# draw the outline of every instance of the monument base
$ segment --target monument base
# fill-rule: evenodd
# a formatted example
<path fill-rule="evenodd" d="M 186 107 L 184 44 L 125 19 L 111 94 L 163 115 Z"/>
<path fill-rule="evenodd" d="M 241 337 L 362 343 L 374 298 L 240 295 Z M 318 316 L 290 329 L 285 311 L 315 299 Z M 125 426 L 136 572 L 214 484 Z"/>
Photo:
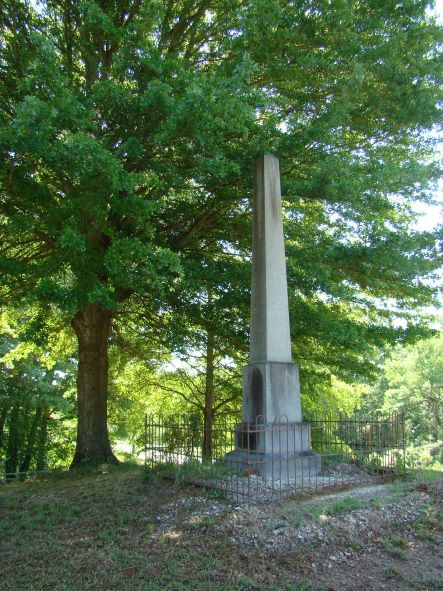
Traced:
<path fill-rule="evenodd" d="M 317 475 L 321 469 L 321 458 L 311 448 L 310 425 L 306 423 L 285 423 L 259 424 L 244 422 L 236 425 L 235 430 L 235 450 L 225 455 L 228 467 L 235 472 L 258 475 L 273 479 L 290 480 L 296 481 L 311 478 Z"/>
<path fill-rule="evenodd" d="M 274 454 L 269 453 L 267 454 L 246 452 L 242 450 L 235 450 L 226 455 L 226 463 L 231 470 L 239 474 L 255 474 L 273 480 L 292 481 L 297 482 L 305 480 L 308 481 L 319 473 L 321 469 L 321 457 L 313 451 L 296 453 Z"/>

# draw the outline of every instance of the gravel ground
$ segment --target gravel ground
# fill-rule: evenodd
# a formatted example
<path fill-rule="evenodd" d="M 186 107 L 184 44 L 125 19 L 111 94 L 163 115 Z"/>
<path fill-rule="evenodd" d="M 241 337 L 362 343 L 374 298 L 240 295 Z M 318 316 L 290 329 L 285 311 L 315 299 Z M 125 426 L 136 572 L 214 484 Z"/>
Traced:
<path fill-rule="evenodd" d="M 428 495 L 420 491 L 413 491 L 396 502 L 391 500 L 388 505 L 375 508 L 370 499 L 375 495 L 386 494 L 387 487 L 370 487 L 350 491 L 345 495 L 329 495 L 321 499 L 305 503 L 296 508 L 294 502 L 288 507 L 280 507 L 276 510 L 265 511 L 253 506 L 243 508 L 231 516 L 231 524 L 233 541 L 243 552 L 258 547 L 276 554 L 293 550 L 302 544 L 309 546 L 320 544 L 325 547 L 331 545 L 332 553 L 323 561 L 323 568 L 331 568 L 331 562 L 339 563 L 348 559 L 352 552 L 334 552 L 335 543 L 337 539 L 351 543 L 354 539 L 364 540 L 368 548 L 377 537 L 393 526 L 405 526 L 409 533 L 412 533 L 411 525 L 420 515 L 429 502 Z M 329 515 L 324 507 L 345 498 L 352 499 L 366 499 L 368 504 L 347 514 Z M 308 519 L 297 525 L 301 517 Z M 319 521 L 310 521 L 317 516 Z"/>
<path fill-rule="evenodd" d="M 221 480 L 193 482 L 209 489 L 213 488 L 223 491 L 229 499 L 239 503 L 263 503 L 290 498 L 295 495 L 308 494 L 344 487 L 377 484 L 385 477 L 389 478 L 391 474 L 379 475 L 381 474 L 372 475 L 353 464 L 341 464 L 328 471 L 323 471 L 318 475 L 305 475 L 295 479 L 267 478 L 253 474 L 242 476 L 234 476 Z"/>
<path fill-rule="evenodd" d="M 162 534 L 177 527 L 177 519 L 183 521 L 185 511 L 189 522 L 204 524 L 215 519 L 214 535 L 227 536 L 240 555 L 252 563 L 269 560 L 282 565 L 282 569 L 296 569 L 298 576 L 304 576 L 328 591 L 355 591 L 424 589 L 428 591 L 443 590 L 443 570 L 442 503 L 443 483 L 390 485 L 373 485 L 360 487 L 334 494 L 283 500 L 276 503 L 242 504 L 232 505 L 202 496 L 183 498 L 169 506 L 167 513 L 159 517 Z"/>

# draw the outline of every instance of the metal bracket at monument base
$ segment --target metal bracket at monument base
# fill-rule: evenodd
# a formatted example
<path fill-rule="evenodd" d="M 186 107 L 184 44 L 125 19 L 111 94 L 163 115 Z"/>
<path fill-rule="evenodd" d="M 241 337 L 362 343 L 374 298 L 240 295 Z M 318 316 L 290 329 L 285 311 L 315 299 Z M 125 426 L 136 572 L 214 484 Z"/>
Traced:
<path fill-rule="evenodd" d="M 254 474 L 276 478 L 281 478 L 294 480 L 308 478 L 319 473 L 321 469 L 321 457 L 311 449 L 311 426 L 307 423 L 275 422 L 271 424 L 257 421 L 237 423 L 234 430 L 235 449 L 226 455 L 226 462 L 230 469 L 240 473 Z"/>

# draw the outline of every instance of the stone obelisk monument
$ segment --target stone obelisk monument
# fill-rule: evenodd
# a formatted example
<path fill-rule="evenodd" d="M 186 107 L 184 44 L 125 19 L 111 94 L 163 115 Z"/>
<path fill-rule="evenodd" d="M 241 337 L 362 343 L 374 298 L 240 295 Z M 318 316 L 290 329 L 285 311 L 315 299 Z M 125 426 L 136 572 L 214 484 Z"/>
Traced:
<path fill-rule="evenodd" d="M 242 422 L 235 427 L 235 450 L 227 455 L 227 461 L 230 466 L 258 473 L 296 477 L 304 472 L 317 473 L 320 468 L 320 458 L 311 450 L 310 426 L 302 421 L 298 365 L 292 363 L 285 253 L 281 203 L 279 164 L 278 159 L 269 153 L 258 157 L 255 163 L 253 221 L 250 362 L 243 373 L 243 395 Z"/>

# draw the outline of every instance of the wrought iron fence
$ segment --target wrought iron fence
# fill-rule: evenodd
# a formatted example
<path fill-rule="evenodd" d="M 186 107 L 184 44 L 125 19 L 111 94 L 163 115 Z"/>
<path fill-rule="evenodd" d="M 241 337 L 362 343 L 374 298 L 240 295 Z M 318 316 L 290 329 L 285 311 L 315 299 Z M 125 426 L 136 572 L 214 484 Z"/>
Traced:
<path fill-rule="evenodd" d="M 148 470 L 160 470 L 162 474 L 183 482 L 219 491 L 236 500 L 266 501 L 333 488 L 380 482 L 405 473 L 405 431 L 403 415 L 399 413 L 365 416 L 359 411 L 350 416 L 342 415 L 317 417 L 296 427 L 282 417 L 269 426 L 263 418 L 255 423 L 236 423 L 232 420 L 217 420 L 210 430 L 205 430 L 202 420 L 197 417 L 166 416 L 146 415 L 144 434 L 144 462 Z M 310 441 L 310 452 L 306 451 L 306 443 Z"/>
<path fill-rule="evenodd" d="M 24 479 L 28 480 L 31 479 L 35 479 L 48 474 L 52 472 L 49 468 L 44 470 L 38 470 L 40 471 L 34 470 L 23 471 L 9 472 L 0 472 L 0 483 L 6 483 L 6 482 L 20 479 Z"/>

